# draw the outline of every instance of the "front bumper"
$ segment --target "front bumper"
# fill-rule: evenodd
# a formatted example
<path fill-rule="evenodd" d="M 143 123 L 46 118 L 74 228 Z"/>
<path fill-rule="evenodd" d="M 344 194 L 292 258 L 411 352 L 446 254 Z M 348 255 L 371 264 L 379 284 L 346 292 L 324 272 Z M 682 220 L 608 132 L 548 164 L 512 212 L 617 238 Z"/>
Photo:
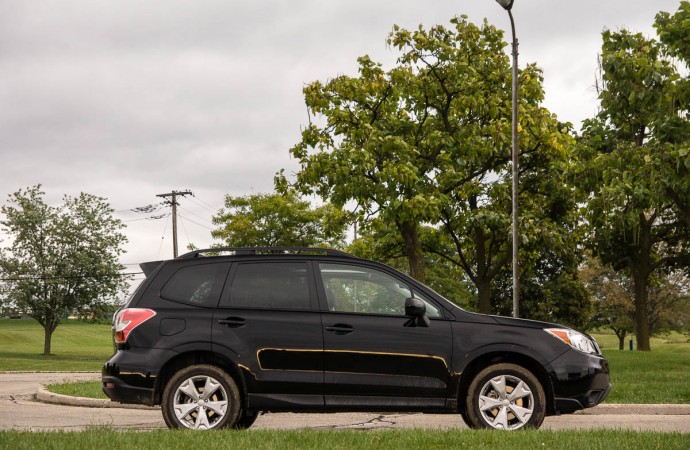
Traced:
<path fill-rule="evenodd" d="M 605 400 L 612 387 L 610 383 L 608 362 L 603 356 L 586 354 L 573 349 L 566 352 L 551 363 L 553 388 L 554 388 L 554 409 L 557 414 L 571 413 L 575 411 L 596 406 Z"/>

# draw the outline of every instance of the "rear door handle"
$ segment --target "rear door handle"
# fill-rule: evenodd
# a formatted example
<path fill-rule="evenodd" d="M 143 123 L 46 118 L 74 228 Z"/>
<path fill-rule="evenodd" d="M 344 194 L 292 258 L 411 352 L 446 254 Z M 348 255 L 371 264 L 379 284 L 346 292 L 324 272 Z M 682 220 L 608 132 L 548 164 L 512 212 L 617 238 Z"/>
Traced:
<path fill-rule="evenodd" d="M 227 317 L 229 318 L 218 320 L 219 325 L 220 324 L 226 326 L 230 328 L 237 328 L 245 326 L 245 319 L 238 317 Z"/>
<path fill-rule="evenodd" d="M 354 331 L 353 327 L 351 325 L 343 324 L 335 324 L 332 326 L 327 326 L 325 329 L 328 331 L 333 332 L 336 334 L 342 335 L 350 333 Z"/>

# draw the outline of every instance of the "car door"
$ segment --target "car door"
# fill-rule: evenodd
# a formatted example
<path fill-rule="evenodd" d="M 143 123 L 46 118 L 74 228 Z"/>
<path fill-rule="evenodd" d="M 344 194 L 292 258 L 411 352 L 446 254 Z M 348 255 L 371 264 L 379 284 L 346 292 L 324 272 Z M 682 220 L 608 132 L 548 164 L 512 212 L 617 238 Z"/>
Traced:
<path fill-rule="evenodd" d="M 380 269 L 361 265 L 322 263 L 318 265 L 318 281 L 323 312 L 325 369 L 324 388 L 326 405 L 357 408 L 389 407 L 393 409 L 442 407 L 449 392 L 452 340 L 450 323 L 442 317 L 442 309 L 424 297 L 431 326 L 416 326 L 415 321 L 404 315 L 405 300 L 415 295 L 404 280 Z"/>
<path fill-rule="evenodd" d="M 297 409 L 301 406 L 307 409 L 323 406 L 322 386 L 323 380 L 323 345 L 321 321 L 315 298 L 315 288 L 313 278 L 306 261 L 257 261 L 236 263 L 231 270 L 229 284 L 221 301 L 220 307 L 215 311 L 213 325 L 213 349 L 233 359 L 244 373 L 250 405 L 254 409 L 284 408 Z"/>

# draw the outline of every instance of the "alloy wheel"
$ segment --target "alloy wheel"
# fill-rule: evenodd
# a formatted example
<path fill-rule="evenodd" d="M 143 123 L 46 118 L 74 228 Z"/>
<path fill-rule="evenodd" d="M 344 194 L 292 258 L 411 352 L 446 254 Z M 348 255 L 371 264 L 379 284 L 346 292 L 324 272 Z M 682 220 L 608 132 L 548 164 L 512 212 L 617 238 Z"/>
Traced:
<path fill-rule="evenodd" d="M 479 410 L 483 418 L 490 427 L 497 429 L 512 430 L 520 428 L 527 424 L 534 411 L 534 396 L 528 385 L 520 378 L 510 375 L 501 375 L 487 381 L 481 389 L 478 401 Z"/>
<path fill-rule="evenodd" d="M 228 406 L 228 395 L 222 384 L 212 377 L 203 375 L 189 377 L 178 386 L 174 395 L 173 407 L 174 413 L 181 424 L 190 429 L 211 429 L 219 425 L 226 413 Z"/>

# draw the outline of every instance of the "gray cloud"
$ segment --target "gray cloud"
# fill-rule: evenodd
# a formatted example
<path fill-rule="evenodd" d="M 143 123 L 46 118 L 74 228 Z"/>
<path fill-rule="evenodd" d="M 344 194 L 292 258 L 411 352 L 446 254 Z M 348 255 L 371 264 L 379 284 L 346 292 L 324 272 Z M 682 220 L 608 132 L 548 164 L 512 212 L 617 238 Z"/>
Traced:
<path fill-rule="evenodd" d="M 175 189 L 191 189 L 199 197 L 180 201 L 188 213 L 180 232 L 180 241 L 208 245 L 211 210 L 222 205 L 224 194 L 241 195 L 272 190 L 273 174 L 284 167 L 288 173 L 297 169 L 288 154 L 307 118 L 301 90 L 306 83 L 356 71 L 356 57 L 366 54 L 390 67 L 397 56 L 384 42 L 394 23 L 408 27 L 445 23 L 456 14 L 466 13 L 477 24 L 485 17 L 498 28 L 509 29 L 508 15 L 492 0 L 397 0 L 364 1 L 360 0 L 158 1 L 106 0 L 36 1 L 8 0 L 0 4 L 0 122 L 0 193 L 5 195 L 27 186 L 42 182 L 51 202 L 84 191 L 107 197 L 128 225 L 130 263 L 170 255 L 169 230 L 164 219 L 149 220 L 125 210 L 161 200 L 154 196 Z M 674 11 L 679 3 L 674 0 L 541 1 L 516 0 L 514 11 L 518 29 L 521 65 L 535 61 L 545 70 L 546 107 L 576 125 L 595 112 L 594 73 L 602 28 L 626 27 L 652 34 L 651 24 L 658 10 Z"/>

